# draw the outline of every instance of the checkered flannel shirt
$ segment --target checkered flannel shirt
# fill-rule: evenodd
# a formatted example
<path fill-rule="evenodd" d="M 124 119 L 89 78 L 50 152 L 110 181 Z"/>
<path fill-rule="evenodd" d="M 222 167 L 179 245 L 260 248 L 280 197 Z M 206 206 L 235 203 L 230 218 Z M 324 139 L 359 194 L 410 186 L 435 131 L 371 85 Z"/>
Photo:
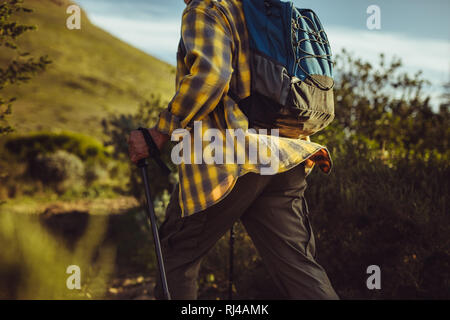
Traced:
<path fill-rule="evenodd" d="M 194 121 L 201 121 L 202 133 L 211 128 L 217 128 L 225 135 L 225 129 L 248 129 L 248 120 L 236 103 L 228 94 L 230 90 L 241 99 L 250 95 L 250 83 L 249 44 L 242 4 L 239 0 L 192 0 L 183 12 L 180 44 L 178 48 L 177 57 L 176 92 L 168 106 L 160 115 L 156 127 L 160 131 L 170 135 L 177 129 L 187 129 L 192 132 Z M 178 164 L 179 184 L 179 199 L 184 217 L 205 209 L 223 199 L 232 189 L 239 177 L 249 172 L 261 173 L 262 164 L 252 164 L 247 161 L 243 164 Z M 324 173 L 329 173 L 333 164 L 328 151 L 325 147 L 310 141 L 309 137 L 302 137 L 295 139 L 281 137 L 277 140 L 279 148 L 277 173 L 283 172 L 303 162 L 308 175 L 316 163 Z M 195 134 L 191 134 L 192 146 Z M 203 142 L 203 150 L 209 143 Z M 258 135 L 252 135 L 253 139 L 257 139 Z"/>

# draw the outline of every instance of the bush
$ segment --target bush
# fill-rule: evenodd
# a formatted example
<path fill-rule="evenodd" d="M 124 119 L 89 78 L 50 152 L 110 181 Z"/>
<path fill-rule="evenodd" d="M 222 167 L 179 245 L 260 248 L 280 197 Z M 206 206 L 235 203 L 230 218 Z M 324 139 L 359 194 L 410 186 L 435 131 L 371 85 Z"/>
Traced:
<path fill-rule="evenodd" d="M 141 104 L 136 114 L 130 115 L 123 114 L 119 115 L 114 114 L 102 122 L 105 134 L 108 138 L 106 144 L 114 148 L 114 155 L 116 159 L 127 166 L 125 175 L 128 181 L 124 192 L 132 195 L 141 202 L 144 198 L 144 190 L 141 178 L 140 170 L 129 160 L 128 151 L 128 138 L 131 131 L 141 127 L 149 128 L 155 124 L 159 113 L 167 104 L 155 95 L 150 100 Z M 161 196 L 165 189 L 171 191 L 171 185 L 177 180 L 176 173 L 172 174 L 169 178 L 161 174 L 161 170 L 153 161 L 149 161 L 148 171 L 151 178 L 151 184 L 150 186 L 152 194 L 156 197 Z M 175 167 L 170 159 L 170 145 L 168 142 L 161 152 L 163 161 L 175 172 Z"/>
<path fill-rule="evenodd" d="M 450 173 L 447 160 L 420 159 L 399 161 L 393 166 L 389 166 L 381 161 L 370 161 L 360 157 L 352 166 L 347 165 L 350 161 L 346 156 L 336 159 L 334 173 L 327 178 L 314 171 L 308 179 L 309 186 L 306 192 L 310 206 L 313 225 L 317 238 L 319 260 L 327 271 L 337 290 L 343 298 L 379 298 L 384 299 L 449 298 L 450 277 L 449 266 L 450 257 L 449 248 L 450 218 L 446 209 L 449 191 L 448 177 Z M 365 285 L 367 267 L 373 264 L 380 266 L 382 274 L 382 290 L 368 290 Z"/>
<path fill-rule="evenodd" d="M 108 170 L 104 167 L 97 164 L 95 163 L 89 162 L 85 164 L 85 166 L 84 179 L 86 183 L 87 186 L 91 186 L 97 181 L 103 181 L 107 179 L 109 175 Z"/>
<path fill-rule="evenodd" d="M 84 161 L 91 159 L 103 161 L 107 160 L 108 152 L 102 143 L 94 138 L 81 134 L 69 132 L 56 133 L 46 132 L 40 132 L 25 135 L 10 137 L 6 141 L 5 146 L 6 150 L 13 154 L 20 160 L 31 161 L 40 154 L 42 155 L 51 154 L 59 150 L 64 150 L 75 155 Z"/>
<path fill-rule="evenodd" d="M 10 198 L 25 193 L 31 195 L 43 190 L 41 184 L 60 193 L 67 191 L 72 186 L 73 191 L 78 192 L 85 181 L 88 188 L 100 180 L 107 180 L 111 162 L 108 149 L 99 141 L 92 137 L 72 132 L 53 133 L 49 132 L 41 132 L 29 134 L 5 137 L 0 146 L 1 151 L 0 158 L 6 165 L 4 169 L 0 164 L 0 170 L 7 178 L 0 178 L 0 183 L 4 181 L 4 189 L 0 188 L 0 196 L 5 197 L 5 190 Z M 20 172 L 17 171 L 17 164 L 26 169 Z M 8 179 L 11 183 L 6 185 Z"/>
<path fill-rule="evenodd" d="M 49 187 L 60 193 L 67 191 L 69 187 L 75 188 L 83 184 L 84 169 L 84 165 L 80 158 L 75 155 L 62 150 L 59 150 L 53 154 L 47 155 L 38 155 L 30 164 L 29 170 L 30 176 L 34 179 L 41 181 L 44 185 Z"/>
<path fill-rule="evenodd" d="M 333 173 L 326 177 L 316 168 L 307 179 L 308 185 L 306 191 L 317 247 L 318 261 L 325 269 L 337 293 L 344 299 L 450 299 L 450 254 L 449 249 L 450 217 L 446 208 L 449 191 L 449 166 L 446 157 L 397 161 L 393 167 L 380 160 L 367 160 L 350 152 L 335 159 Z M 235 297 L 246 299 L 276 299 L 280 297 L 244 228 L 239 226 L 235 248 Z M 200 272 L 200 297 L 206 299 L 227 298 L 227 291 L 229 239 L 227 233 L 211 251 L 205 259 Z M 367 290 L 367 267 L 374 264 L 381 268 L 381 290 Z"/>

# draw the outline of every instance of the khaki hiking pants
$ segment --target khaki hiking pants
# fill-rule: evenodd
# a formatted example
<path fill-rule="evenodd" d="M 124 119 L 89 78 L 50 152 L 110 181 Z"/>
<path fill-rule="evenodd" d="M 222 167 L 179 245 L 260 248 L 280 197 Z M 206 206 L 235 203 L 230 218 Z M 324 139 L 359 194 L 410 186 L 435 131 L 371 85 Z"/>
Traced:
<path fill-rule="evenodd" d="M 161 241 L 168 281 L 169 290 L 173 300 L 197 299 L 197 280 L 202 258 L 231 227 L 240 218 L 275 283 L 285 299 L 339 299 L 332 287 L 325 271 L 315 260 L 316 252 L 314 236 L 309 219 L 307 206 L 304 196 L 306 184 L 304 164 L 301 164 L 288 171 L 270 176 L 249 173 L 239 178 L 234 188 L 223 200 L 201 212 L 182 218 L 178 200 L 178 185 L 174 192 L 166 212 L 166 218 L 160 229 Z M 155 294 L 156 299 L 162 299 L 163 295 L 160 283 L 156 283 Z"/>

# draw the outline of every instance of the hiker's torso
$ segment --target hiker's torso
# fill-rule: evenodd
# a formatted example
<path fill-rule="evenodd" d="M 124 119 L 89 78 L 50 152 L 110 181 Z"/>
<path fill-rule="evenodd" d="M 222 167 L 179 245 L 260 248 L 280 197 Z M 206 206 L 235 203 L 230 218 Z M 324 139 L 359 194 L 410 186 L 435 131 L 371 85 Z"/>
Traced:
<path fill-rule="evenodd" d="M 204 134 L 210 129 L 218 129 L 223 133 L 228 129 L 248 130 L 248 119 L 239 107 L 235 99 L 230 96 L 229 91 L 233 92 L 233 96 L 242 99 L 249 96 L 251 87 L 250 49 L 242 2 L 237 0 L 192 0 L 185 10 L 183 16 L 182 35 L 189 37 L 191 51 L 187 54 L 181 39 L 177 55 L 176 97 L 186 97 L 178 100 L 183 102 L 176 107 L 188 111 L 192 116 L 186 124 L 187 129 L 194 132 L 191 136 L 192 151 L 194 150 L 195 122 L 201 120 L 201 130 Z M 218 202 L 228 195 L 239 177 L 249 172 L 261 174 L 264 166 L 263 162 L 239 164 L 237 163 L 209 164 L 192 161 L 188 163 L 181 163 L 178 167 L 180 185 L 179 192 L 180 206 L 185 216 L 201 211 Z M 300 139 L 281 138 L 277 141 L 279 154 L 277 155 L 278 173 L 286 171 L 305 161 L 305 167 L 308 175 L 317 160 L 322 171 L 329 172 L 331 168 L 331 159 L 326 148 L 310 141 L 308 136 Z M 196 68 L 194 74 L 199 72 L 203 74 L 200 88 L 205 88 L 205 79 L 213 67 L 211 86 L 216 86 L 219 73 L 229 74 L 230 70 L 232 74 L 217 105 L 209 114 L 201 111 L 208 106 L 208 98 L 202 93 L 198 93 L 190 68 Z M 195 64 L 195 57 L 201 55 L 207 66 L 206 70 Z M 205 106 L 198 106 L 195 112 L 191 110 L 192 99 L 196 99 L 197 105 L 199 101 L 205 101 Z M 215 37 L 215 31 L 211 30 L 212 25 L 216 28 L 222 28 L 219 40 L 205 37 Z M 216 51 L 227 56 L 217 56 L 214 49 L 209 47 L 212 43 L 219 48 L 226 49 Z M 188 89 L 182 89 L 184 79 L 190 80 Z M 203 139 L 202 144 L 203 151 L 211 143 Z M 247 139 L 259 140 L 259 134 L 253 134 Z M 228 63 L 221 63 L 230 58 L 229 52 L 231 52 L 231 68 Z M 226 69 L 214 68 L 215 65 L 226 66 Z M 160 127 L 164 127 L 165 121 L 160 119 Z M 207 22 L 210 28 L 202 28 Z M 223 154 L 227 152 L 225 146 Z"/>

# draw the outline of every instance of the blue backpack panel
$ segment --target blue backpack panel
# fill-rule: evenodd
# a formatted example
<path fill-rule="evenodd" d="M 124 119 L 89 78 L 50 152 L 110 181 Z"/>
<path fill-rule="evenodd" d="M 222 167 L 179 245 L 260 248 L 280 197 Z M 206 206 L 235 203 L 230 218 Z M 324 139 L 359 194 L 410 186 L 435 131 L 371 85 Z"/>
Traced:
<path fill-rule="evenodd" d="M 284 2 L 276 0 L 242 0 L 249 38 L 251 53 L 251 73 L 252 83 L 250 96 L 239 102 L 241 108 L 248 118 L 250 127 L 255 128 L 280 129 L 280 135 L 295 138 L 308 136 L 324 128 L 331 123 L 334 118 L 333 77 L 333 65 L 331 51 L 327 36 L 318 17 L 312 10 L 296 8 L 292 2 Z"/>

